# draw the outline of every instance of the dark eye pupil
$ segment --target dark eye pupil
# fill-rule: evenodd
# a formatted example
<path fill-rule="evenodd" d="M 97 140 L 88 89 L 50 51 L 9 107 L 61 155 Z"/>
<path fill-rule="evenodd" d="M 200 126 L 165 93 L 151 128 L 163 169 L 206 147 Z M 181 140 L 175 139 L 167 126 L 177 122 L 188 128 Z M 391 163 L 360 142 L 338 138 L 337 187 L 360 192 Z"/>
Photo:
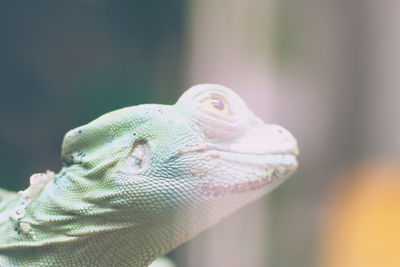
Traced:
<path fill-rule="evenodd" d="M 223 102 L 218 99 L 214 98 L 215 99 L 211 99 L 210 104 L 214 107 L 219 110 L 224 110 L 225 106 Z"/>

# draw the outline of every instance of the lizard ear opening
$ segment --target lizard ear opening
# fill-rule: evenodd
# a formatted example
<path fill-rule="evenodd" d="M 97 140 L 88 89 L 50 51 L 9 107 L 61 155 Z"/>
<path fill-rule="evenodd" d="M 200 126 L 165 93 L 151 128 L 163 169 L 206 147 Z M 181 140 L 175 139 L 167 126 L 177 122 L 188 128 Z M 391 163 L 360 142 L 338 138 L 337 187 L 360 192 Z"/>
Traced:
<path fill-rule="evenodd" d="M 141 173 L 142 172 L 146 170 L 150 164 L 150 150 L 148 144 L 145 140 L 140 140 L 136 141 L 128 157 L 120 168 L 119 170 L 124 173 L 135 174 Z"/>

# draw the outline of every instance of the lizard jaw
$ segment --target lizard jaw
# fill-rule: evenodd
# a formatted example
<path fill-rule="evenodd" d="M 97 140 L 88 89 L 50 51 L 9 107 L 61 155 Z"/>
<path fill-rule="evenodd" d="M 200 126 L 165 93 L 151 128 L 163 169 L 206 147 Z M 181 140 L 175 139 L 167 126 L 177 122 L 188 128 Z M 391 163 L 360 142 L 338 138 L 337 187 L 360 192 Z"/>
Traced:
<path fill-rule="evenodd" d="M 219 197 L 230 194 L 235 194 L 264 189 L 271 190 L 281 183 L 293 173 L 297 168 L 298 162 L 295 154 L 247 154 L 216 150 L 209 150 L 203 152 L 214 161 L 224 161 L 226 165 L 231 166 L 228 170 L 224 170 L 225 174 L 220 177 L 217 172 L 206 180 L 209 181 L 203 185 L 202 189 L 203 193 L 215 197 Z M 236 175 L 236 171 L 241 172 L 241 175 Z M 231 170 L 232 174 L 225 175 Z"/>

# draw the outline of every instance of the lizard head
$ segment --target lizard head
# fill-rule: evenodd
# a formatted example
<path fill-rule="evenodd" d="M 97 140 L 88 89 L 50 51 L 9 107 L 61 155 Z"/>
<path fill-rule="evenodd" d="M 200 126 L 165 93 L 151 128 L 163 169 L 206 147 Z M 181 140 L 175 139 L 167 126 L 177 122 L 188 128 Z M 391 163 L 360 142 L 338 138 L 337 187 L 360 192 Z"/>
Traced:
<path fill-rule="evenodd" d="M 193 87 L 184 94 L 176 104 L 178 110 L 192 121 L 197 127 L 196 131 L 202 133 L 200 142 L 189 144 L 182 150 L 182 154 L 193 153 L 202 157 L 202 167 L 197 168 L 203 170 L 201 176 L 207 181 L 203 186 L 203 193 L 211 196 L 220 197 L 224 196 L 274 188 L 288 177 L 297 167 L 298 145 L 293 135 L 281 126 L 265 123 L 251 112 L 241 98 L 231 90 L 223 86 L 212 84 L 204 84 Z"/>
<path fill-rule="evenodd" d="M 157 238 L 169 243 L 161 249 L 165 252 L 215 223 L 235 210 L 270 191 L 282 182 L 296 169 L 298 150 L 295 138 L 281 126 L 266 124 L 249 110 L 243 100 L 228 88 L 213 84 L 203 84 L 192 87 L 182 95 L 175 105 L 143 105 L 121 109 L 104 115 L 88 124 L 77 128 L 67 133 L 63 141 L 62 156 L 65 166 L 58 178 L 63 189 L 80 193 L 74 195 L 76 201 L 87 202 L 82 216 L 95 213 L 102 216 L 106 224 L 134 227 L 131 232 L 148 229 L 140 234 L 157 233 Z M 69 182 L 74 176 L 74 183 Z"/>

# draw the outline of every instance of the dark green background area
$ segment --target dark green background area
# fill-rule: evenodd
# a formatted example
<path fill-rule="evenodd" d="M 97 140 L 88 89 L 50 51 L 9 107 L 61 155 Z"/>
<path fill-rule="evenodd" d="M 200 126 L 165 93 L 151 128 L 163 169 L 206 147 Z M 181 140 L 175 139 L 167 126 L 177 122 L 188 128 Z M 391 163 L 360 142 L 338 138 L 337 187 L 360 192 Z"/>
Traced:
<path fill-rule="evenodd" d="M 183 89 L 181 74 L 183 69 L 182 57 L 184 48 L 183 38 L 185 17 L 186 1 L 7 1 L 2 3 L 0 10 L 0 87 L 1 91 L 0 104 L 0 168 L 1 172 L 0 187 L 12 190 L 20 190 L 28 186 L 30 174 L 50 169 L 57 172 L 61 167 L 60 152 L 62 137 L 68 130 L 88 122 L 105 113 L 118 108 L 145 103 L 157 103 L 170 104 L 175 102 Z"/>

